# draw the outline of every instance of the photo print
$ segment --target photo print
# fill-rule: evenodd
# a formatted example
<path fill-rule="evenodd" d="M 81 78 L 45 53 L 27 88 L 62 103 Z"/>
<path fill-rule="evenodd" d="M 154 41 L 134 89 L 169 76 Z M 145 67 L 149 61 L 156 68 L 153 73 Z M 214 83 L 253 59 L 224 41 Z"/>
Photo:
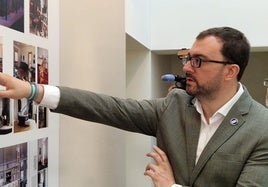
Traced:
<path fill-rule="evenodd" d="M 38 61 L 37 66 L 38 66 L 37 71 L 38 75 L 37 78 L 38 76 L 37 82 L 40 84 L 48 84 L 48 51 L 49 50 L 45 49 L 38 47 L 37 50 L 38 56 L 37 63 Z"/>
<path fill-rule="evenodd" d="M 2 43 L 3 40 L 1 36 L 0 37 L 0 72 L 3 72 L 3 41 Z"/>
<path fill-rule="evenodd" d="M 0 187 L 48 187 L 48 137 L 43 138 L 24 143 L 13 145 L 8 147 L 0 148 Z"/>
<path fill-rule="evenodd" d="M 30 24 L 30 33 L 44 38 L 48 38 L 48 5 L 48 0 L 30 0 L 30 6 L 29 4 L 30 10 L 30 14 L 29 18 Z"/>
<path fill-rule="evenodd" d="M 49 77 L 48 68 L 48 50 L 43 48 L 38 47 L 37 50 L 37 56 L 38 54 L 37 63 L 37 83 L 40 84 L 48 84 Z M 39 128 L 43 128 L 47 127 L 47 108 L 45 107 L 39 106 L 38 111 L 38 126 Z"/>
<path fill-rule="evenodd" d="M 38 140 L 38 186 L 47 187 L 48 185 L 48 166 L 48 138 L 43 138 Z"/>
<path fill-rule="evenodd" d="M 7 134 L 11 133 L 12 131 L 12 126 L 10 122 L 10 99 L 4 98 L 0 98 L 0 135 Z M 3 46 L 2 37 L 0 37 L 0 72 L 3 72 Z"/>
<path fill-rule="evenodd" d="M 16 30 L 20 32 L 24 32 L 24 0 L 0 0 L 0 25 Z"/>
<path fill-rule="evenodd" d="M 11 133 L 12 131 L 12 126 L 10 122 L 10 99 L 4 98 L 0 98 L 0 135 L 7 134 Z"/>
<path fill-rule="evenodd" d="M 35 52 L 35 47 L 30 45 L 25 44 L 20 42 L 14 41 L 14 77 L 25 81 L 34 82 L 36 81 L 36 73 Z M 37 106 L 33 104 L 33 102 L 25 98 L 17 100 L 14 100 L 14 132 L 20 132 L 35 129 L 37 129 Z"/>
<path fill-rule="evenodd" d="M 3 148 L 0 148 L 0 186 L 7 187 L 15 187 L 19 186 L 22 187 L 26 187 L 27 185 L 27 168 L 28 148 L 27 143 L 23 143 L 21 144 L 15 145 Z"/>

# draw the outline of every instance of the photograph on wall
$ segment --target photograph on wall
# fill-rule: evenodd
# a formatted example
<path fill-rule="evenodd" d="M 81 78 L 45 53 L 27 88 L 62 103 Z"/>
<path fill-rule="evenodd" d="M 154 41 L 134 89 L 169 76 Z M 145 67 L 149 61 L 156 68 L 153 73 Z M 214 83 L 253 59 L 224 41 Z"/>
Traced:
<path fill-rule="evenodd" d="M 28 142 L 1 148 L 0 149 L 0 187 L 48 187 L 48 137 L 39 139 Z"/>
<path fill-rule="evenodd" d="M 48 84 L 48 78 L 49 74 L 48 73 L 48 50 L 43 48 L 38 47 L 37 50 L 37 56 L 38 54 L 37 63 L 37 83 L 40 84 Z M 47 108 L 45 107 L 39 106 L 38 115 L 39 119 L 38 120 L 38 126 L 39 128 L 43 128 L 47 127 Z"/>
<path fill-rule="evenodd" d="M 3 72 L 3 41 L 2 43 L 3 40 L 1 36 L 0 37 L 0 72 Z"/>
<path fill-rule="evenodd" d="M 48 185 L 48 138 L 43 138 L 38 140 L 38 186 L 47 187 Z"/>
<path fill-rule="evenodd" d="M 10 99 L 4 98 L 0 98 L 0 135 L 7 134 L 8 134 L 12 132 L 12 126 L 10 122 Z M 2 37 L 0 37 L 0 72 L 3 72 L 3 46 Z"/>
<path fill-rule="evenodd" d="M 30 0 L 30 6 L 29 4 L 30 9 L 29 13 L 30 33 L 44 38 L 48 38 L 48 0 Z"/>
<path fill-rule="evenodd" d="M 37 69 L 37 73 L 38 77 L 37 82 L 40 84 L 48 84 L 48 50 L 43 48 L 38 47 L 37 50 L 38 55 L 37 64 L 38 68 Z"/>
<path fill-rule="evenodd" d="M 30 45 L 25 44 L 20 42 L 14 41 L 14 77 L 15 77 L 22 80 L 31 82 L 35 82 L 36 73 L 35 52 L 35 47 Z M 17 100 L 14 100 L 14 133 L 19 132 L 26 131 L 34 129 L 37 129 L 37 106 L 33 104 L 33 102 L 25 98 Z"/>
<path fill-rule="evenodd" d="M 28 165 L 27 163 L 28 168 L 28 172 L 27 174 L 28 178 L 27 183 L 27 187 L 48 187 L 48 137 L 44 137 L 33 141 L 28 142 Z"/>
<path fill-rule="evenodd" d="M 11 133 L 12 131 L 12 124 L 10 122 L 10 99 L 6 98 L 0 98 L 0 115 L 1 113 L 0 120 L 0 135 L 7 134 Z"/>
<path fill-rule="evenodd" d="M 24 32 L 24 0 L 0 0 L 0 25 L 22 32 Z"/>
<path fill-rule="evenodd" d="M 27 158 L 28 156 L 27 143 L 23 143 L 21 144 L 15 145 L 3 148 L 0 148 L 0 187 L 26 187 L 27 185 Z"/>
<path fill-rule="evenodd" d="M 46 128 L 47 126 L 47 111 L 48 109 L 46 107 L 40 106 L 38 108 L 38 118 L 39 116 L 38 123 L 38 128 Z"/>

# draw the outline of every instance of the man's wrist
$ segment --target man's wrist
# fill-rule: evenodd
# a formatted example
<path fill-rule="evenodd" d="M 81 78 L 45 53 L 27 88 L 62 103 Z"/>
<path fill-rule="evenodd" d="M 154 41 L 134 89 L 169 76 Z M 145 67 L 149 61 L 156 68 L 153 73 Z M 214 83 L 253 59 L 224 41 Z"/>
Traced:
<path fill-rule="evenodd" d="M 34 101 L 39 104 L 42 100 L 44 95 L 44 89 L 43 85 L 39 84 L 37 85 L 38 87 L 38 91 L 36 99 Z"/>

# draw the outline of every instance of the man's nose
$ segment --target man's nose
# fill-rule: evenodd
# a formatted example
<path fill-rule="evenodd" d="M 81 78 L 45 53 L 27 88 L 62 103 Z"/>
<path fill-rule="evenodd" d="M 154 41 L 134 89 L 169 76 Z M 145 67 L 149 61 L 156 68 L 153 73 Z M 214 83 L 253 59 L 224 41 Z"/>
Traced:
<path fill-rule="evenodd" d="M 184 73 L 185 71 L 185 73 L 188 72 L 192 72 L 193 71 L 193 67 L 191 65 L 190 61 L 188 60 L 184 65 L 182 69 Z"/>

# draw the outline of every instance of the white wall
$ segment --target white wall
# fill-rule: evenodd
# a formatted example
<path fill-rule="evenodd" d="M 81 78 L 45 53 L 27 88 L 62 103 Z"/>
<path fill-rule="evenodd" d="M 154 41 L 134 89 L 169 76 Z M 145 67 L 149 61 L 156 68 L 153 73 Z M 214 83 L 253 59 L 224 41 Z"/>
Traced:
<path fill-rule="evenodd" d="M 166 49 L 176 49 L 184 47 L 190 47 L 196 35 L 201 31 L 208 28 L 216 26 L 229 26 L 237 28 L 244 32 L 254 47 L 259 46 L 268 46 L 268 38 L 266 37 L 268 30 L 268 22 L 266 21 L 268 18 L 267 9 L 268 5 L 268 1 L 264 0 L 251 1 L 239 0 L 234 1 L 230 0 L 221 1 L 209 0 L 202 0 L 198 1 L 194 0 L 183 1 L 173 0 L 166 1 L 162 0 L 153 0 L 151 4 L 152 8 L 151 39 L 152 43 L 151 45 L 153 50 Z"/>
<path fill-rule="evenodd" d="M 133 37 L 143 45 L 147 47 L 147 48 L 151 48 L 151 0 L 125 0 L 125 24 L 126 33 Z"/>
<path fill-rule="evenodd" d="M 153 53 L 152 54 L 152 68 L 151 72 L 152 82 L 151 81 L 152 89 L 152 93 L 151 97 L 153 98 L 157 98 L 166 96 L 168 92 L 168 88 L 174 83 L 172 82 L 165 82 L 161 80 L 161 77 L 162 75 L 172 73 L 171 64 L 171 56 L 169 55 L 160 55 Z"/>
<path fill-rule="evenodd" d="M 177 49 L 185 47 L 191 47 L 196 35 L 201 31 L 208 28 L 218 26 L 230 26 L 239 29 L 245 33 L 253 47 L 261 47 L 268 46 L 268 37 L 262 37 L 267 35 L 268 31 L 268 24 L 266 20 L 268 19 L 267 9 L 268 5 L 268 1 L 264 0 L 251 1 L 239 0 L 234 1 L 230 0 L 221 1 L 209 0 L 202 0 L 198 1 L 194 0 L 181 1 L 175 0 L 148 0 L 144 1 L 140 0 L 126 0 L 126 32 L 138 41 L 152 50 L 168 50 L 167 52 L 174 54 Z"/>
<path fill-rule="evenodd" d="M 151 62 L 150 64 L 151 58 L 150 51 L 145 47 L 141 45 L 127 34 L 126 41 L 126 81 L 127 97 L 135 99 L 147 99 L 151 98 Z M 151 184 L 151 179 L 143 175 L 146 166 L 151 160 L 146 157 L 146 154 L 152 150 L 152 138 L 148 136 L 137 134 L 131 133 L 127 133 L 126 140 L 126 167 L 127 171 L 126 176 L 126 187 L 136 187 L 140 186 L 149 187 Z"/>
<path fill-rule="evenodd" d="M 124 97 L 126 88 L 125 65 L 125 38 L 124 15 L 124 0 L 112 1 L 85 0 L 71 1 L 60 0 L 60 84 L 62 85 L 95 91 L 122 97 Z M 61 115 L 60 133 L 60 186 L 65 187 L 84 187 L 88 186 L 101 187 L 121 187 L 126 186 L 125 151 L 125 135 L 122 131 Z M 69 106 L 76 110 L 75 106 Z"/>

